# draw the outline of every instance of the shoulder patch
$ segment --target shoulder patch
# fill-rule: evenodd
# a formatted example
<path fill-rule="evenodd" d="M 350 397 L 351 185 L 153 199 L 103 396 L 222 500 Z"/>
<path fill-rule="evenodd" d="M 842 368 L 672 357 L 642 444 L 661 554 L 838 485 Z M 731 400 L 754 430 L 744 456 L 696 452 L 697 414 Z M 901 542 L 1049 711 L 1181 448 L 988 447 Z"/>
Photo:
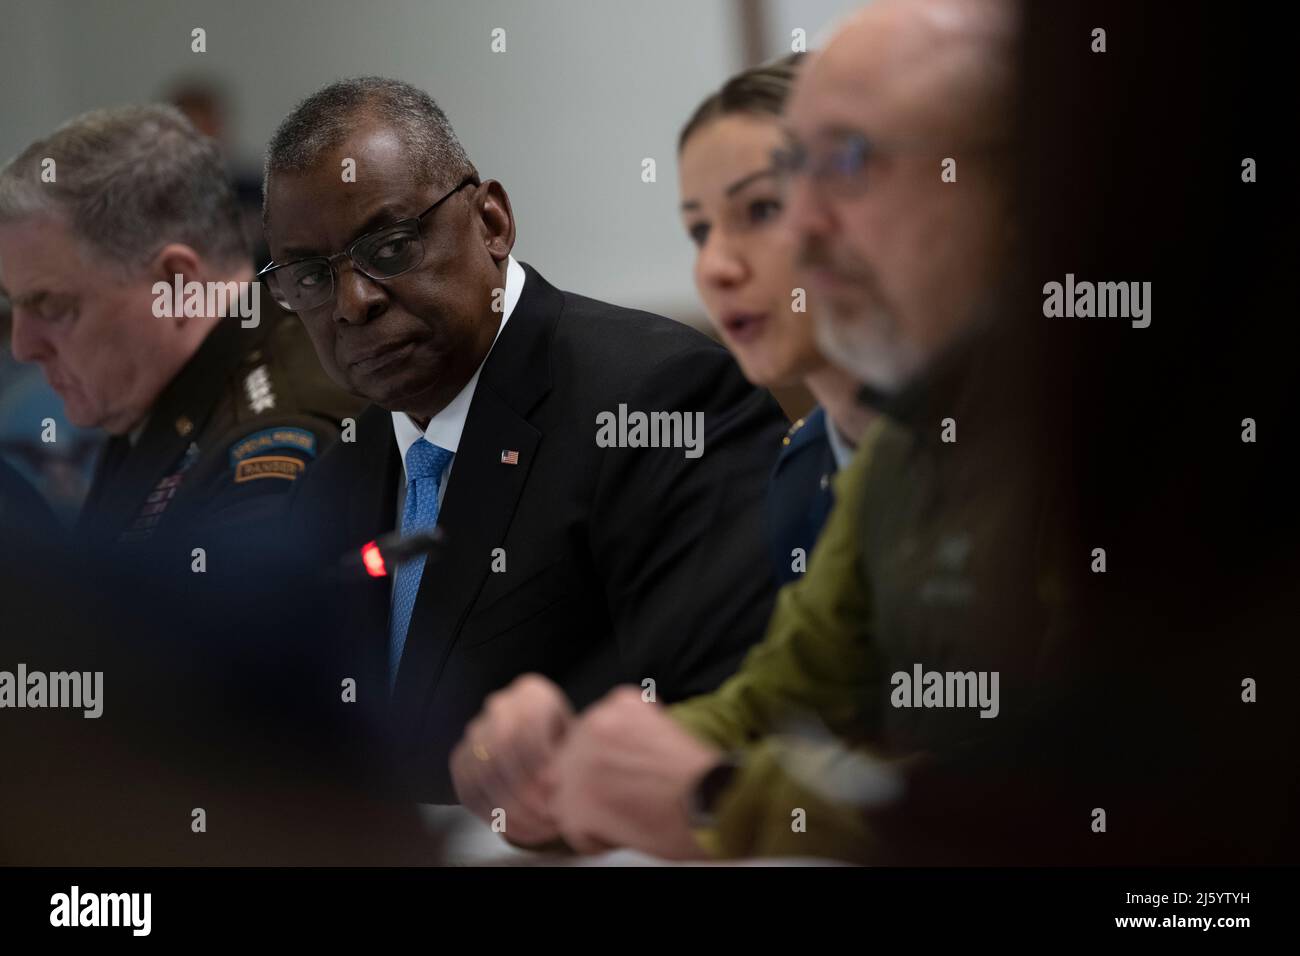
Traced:
<path fill-rule="evenodd" d="M 234 480 L 236 484 L 264 478 L 275 478 L 293 481 L 304 471 L 306 464 L 302 459 L 290 456 L 261 456 L 243 460 L 237 465 Z"/>
<path fill-rule="evenodd" d="M 276 400 L 272 387 L 268 368 L 266 364 L 261 364 L 248 373 L 244 380 L 244 388 L 248 403 L 255 415 L 275 408 Z"/>
<path fill-rule="evenodd" d="M 316 436 L 309 430 L 291 427 L 265 429 L 250 435 L 231 446 L 230 453 L 230 466 L 235 469 L 239 463 L 250 456 L 278 449 L 289 448 L 314 457 L 316 453 Z"/>

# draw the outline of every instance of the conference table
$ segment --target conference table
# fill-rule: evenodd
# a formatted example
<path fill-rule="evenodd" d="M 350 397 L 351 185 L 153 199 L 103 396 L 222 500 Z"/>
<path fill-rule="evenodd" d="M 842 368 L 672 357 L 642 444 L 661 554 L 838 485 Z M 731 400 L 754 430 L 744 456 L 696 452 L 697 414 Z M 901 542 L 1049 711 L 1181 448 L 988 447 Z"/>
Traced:
<path fill-rule="evenodd" d="M 446 842 L 443 863 L 450 866 L 738 866 L 838 866 L 838 862 L 824 859 L 795 857 L 767 858 L 739 861 L 671 861 L 633 850 L 619 849 L 588 856 L 526 850 L 512 845 L 486 823 L 459 805 L 420 804 L 420 815 L 430 829 L 443 835 Z"/>

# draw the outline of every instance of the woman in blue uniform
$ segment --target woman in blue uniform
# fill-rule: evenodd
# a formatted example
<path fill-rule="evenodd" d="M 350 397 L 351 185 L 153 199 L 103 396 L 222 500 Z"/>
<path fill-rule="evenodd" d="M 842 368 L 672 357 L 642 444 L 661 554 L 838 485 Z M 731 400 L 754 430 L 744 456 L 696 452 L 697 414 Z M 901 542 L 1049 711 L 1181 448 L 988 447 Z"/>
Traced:
<path fill-rule="evenodd" d="M 847 462 L 873 414 L 857 402 L 858 382 L 821 356 L 795 271 L 796 248 L 780 225 L 781 197 L 772 161 L 772 152 L 784 145 L 779 118 L 794 79 L 801 53 L 735 75 L 699 106 L 679 137 L 679 179 L 683 224 L 697 250 L 694 271 L 696 285 L 711 322 L 751 383 L 772 389 L 802 384 L 816 399 L 818 407 L 791 427 L 772 477 L 768 495 L 769 538 L 778 578 L 783 584 L 799 576 L 832 504 L 831 476 Z"/>

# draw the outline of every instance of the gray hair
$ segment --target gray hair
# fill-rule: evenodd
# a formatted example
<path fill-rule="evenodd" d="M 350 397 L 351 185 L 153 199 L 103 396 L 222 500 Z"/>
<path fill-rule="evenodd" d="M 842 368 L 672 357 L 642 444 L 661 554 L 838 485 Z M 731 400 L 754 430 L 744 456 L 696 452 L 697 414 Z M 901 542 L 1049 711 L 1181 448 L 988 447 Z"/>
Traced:
<path fill-rule="evenodd" d="M 72 119 L 45 138 L 36 141 L 0 170 L 0 222 L 12 222 L 35 215 L 63 216 L 75 234 L 108 261 L 131 268 L 143 267 L 166 243 L 183 243 L 217 264 L 234 265 L 250 259 L 235 199 L 215 144 L 199 133 L 177 109 L 162 104 L 95 110 Z M 44 182 L 42 176 L 47 158 L 54 160 L 54 182 Z"/>
<path fill-rule="evenodd" d="M 367 76 L 336 81 L 301 101 L 277 128 L 268 145 L 264 168 L 263 197 L 267 195 L 271 174 L 283 172 L 305 172 L 318 163 L 325 152 L 338 146 L 355 127 L 355 118 L 361 113 L 384 120 L 396 132 L 408 150 L 417 184 L 425 185 L 439 184 L 447 188 L 477 173 L 444 113 L 430 95 L 405 82 L 374 76 Z"/>

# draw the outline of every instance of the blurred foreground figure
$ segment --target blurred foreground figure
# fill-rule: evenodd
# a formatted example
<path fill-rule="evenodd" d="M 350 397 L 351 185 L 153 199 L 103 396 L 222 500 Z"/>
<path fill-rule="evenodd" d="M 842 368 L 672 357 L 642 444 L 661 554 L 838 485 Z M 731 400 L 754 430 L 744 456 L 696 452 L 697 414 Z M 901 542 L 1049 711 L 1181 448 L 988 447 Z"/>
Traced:
<path fill-rule="evenodd" d="M 89 112 L 31 145 L 0 172 L 0 282 L 13 307 L 12 348 L 17 360 L 38 364 L 76 426 L 102 428 L 112 436 L 99 463 L 77 530 L 96 547 L 150 540 L 159 530 L 264 519 L 278 510 L 284 493 L 339 434 L 339 421 L 358 407 L 357 401 L 334 387 L 322 372 L 301 326 L 259 297 L 235 205 L 214 146 L 171 107 L 148 106 Z"/>
<path fill-rule="evenodd" d="M 324 597 L 331 583 L 281 567 L 279 575 L 243 580 L 235 593 L 211 575 L 168 574 L 149 561 L 111 559 L 61 547 L 35 492 L 0 461 L 0 763 L 0 865 L 75 866 L 188 865 L 409 865 L 438 863 L 443 845 L 412 805 L 378 799 L 366 791 L 383 758 L 359 747 L 366 735 L 340 679 L 342 661 L 320 638 L 327 626 Z"/>

